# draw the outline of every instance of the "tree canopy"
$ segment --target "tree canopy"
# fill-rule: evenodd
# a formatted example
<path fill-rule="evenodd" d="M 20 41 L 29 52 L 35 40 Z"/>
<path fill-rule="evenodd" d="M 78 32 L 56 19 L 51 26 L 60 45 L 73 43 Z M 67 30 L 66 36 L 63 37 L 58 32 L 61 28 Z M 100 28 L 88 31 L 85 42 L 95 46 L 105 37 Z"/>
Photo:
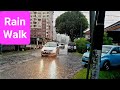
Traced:
<path fill-rule="evenodd" d="M 88 22 L 86 18 L 82 13 L 83 12 L 77 11 L 70 11 L 63 13 L 63 14 L 58 17 L 57 17 L 55 25 L 56 29 L 57 32 L 61 34 L 65 34 L 69 35 L 72 41 L 74 40 L 74 38 L 80 37 L 80 34 L 82 36 L 83 31 L 88 28 Z"/>

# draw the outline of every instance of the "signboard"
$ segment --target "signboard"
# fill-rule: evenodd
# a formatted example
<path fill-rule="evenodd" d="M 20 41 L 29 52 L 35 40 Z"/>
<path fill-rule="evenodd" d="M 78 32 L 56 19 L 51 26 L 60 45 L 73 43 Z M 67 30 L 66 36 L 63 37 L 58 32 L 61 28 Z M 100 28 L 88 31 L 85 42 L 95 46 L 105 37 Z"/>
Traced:
<path fill-rule="evenodd" d="M 22 45 L 29 44 L 30 42 L 30 12 L 28 11 L 4 11 L 0 13 L 0 44 L 9 45 Z"/>

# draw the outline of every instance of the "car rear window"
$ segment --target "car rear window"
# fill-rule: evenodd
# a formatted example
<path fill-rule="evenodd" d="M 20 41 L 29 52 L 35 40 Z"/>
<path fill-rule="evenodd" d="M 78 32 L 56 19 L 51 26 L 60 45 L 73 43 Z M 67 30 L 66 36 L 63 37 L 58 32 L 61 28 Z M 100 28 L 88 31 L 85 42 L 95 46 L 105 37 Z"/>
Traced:
<path fill-rule="evenodd" d="M 68 46 L 75 46 L 75 43 L 69 43 Z"/>

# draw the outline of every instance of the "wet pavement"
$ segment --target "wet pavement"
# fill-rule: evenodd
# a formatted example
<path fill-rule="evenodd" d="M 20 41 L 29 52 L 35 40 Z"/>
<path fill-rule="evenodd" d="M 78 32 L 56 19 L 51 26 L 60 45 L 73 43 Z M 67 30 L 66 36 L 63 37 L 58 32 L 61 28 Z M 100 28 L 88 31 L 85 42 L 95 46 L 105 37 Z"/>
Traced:
<path fill-rule="evenodd" d="M 60 49 L 59 55 L 56 57 L 41 57 L 40 54 L 40 50 L 32 51 L 34 52 L 29 52 L 29 54 L 27 54 L 24 56 L 22 55 L 21 59 L 19 58 L 17 59 L 20 60 L 22 59 L 24 57 L 24 60 L 17 62 L 16 60 L 16 63 L 12 64 L 7 64 L 7 67 L 3 68 L 0 69 L 0 79 L 71 79 L 75 73 L 81 69 L 82 69 L 80 57 L 78 54 L 72 53 L 67 53 L 67 49 L 66 48 L 64 49 Z M 17 58 L 17 57 L 13 57 L 11 60 L 15 58 Z M 21 57 L 20 56 L 18 55 L 18 57 Z M 0 66 L 1 68 L 2 66 L 2 65 Z M 5 64 L 4 66 L 6 66 Z"/>

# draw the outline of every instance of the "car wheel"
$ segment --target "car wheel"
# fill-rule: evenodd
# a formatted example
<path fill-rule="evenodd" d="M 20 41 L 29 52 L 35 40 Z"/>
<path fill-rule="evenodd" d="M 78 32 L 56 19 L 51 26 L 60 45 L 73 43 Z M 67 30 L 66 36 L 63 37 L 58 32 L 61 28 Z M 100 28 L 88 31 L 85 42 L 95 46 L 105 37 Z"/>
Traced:
<path fill-rule="evenodd" d="M 103 68 L 103 69 L 108 71 L 109 69 L 110 71 L 110 63 L 111 62 L 107 61 L 105 63 L 104 61 Z"/>

